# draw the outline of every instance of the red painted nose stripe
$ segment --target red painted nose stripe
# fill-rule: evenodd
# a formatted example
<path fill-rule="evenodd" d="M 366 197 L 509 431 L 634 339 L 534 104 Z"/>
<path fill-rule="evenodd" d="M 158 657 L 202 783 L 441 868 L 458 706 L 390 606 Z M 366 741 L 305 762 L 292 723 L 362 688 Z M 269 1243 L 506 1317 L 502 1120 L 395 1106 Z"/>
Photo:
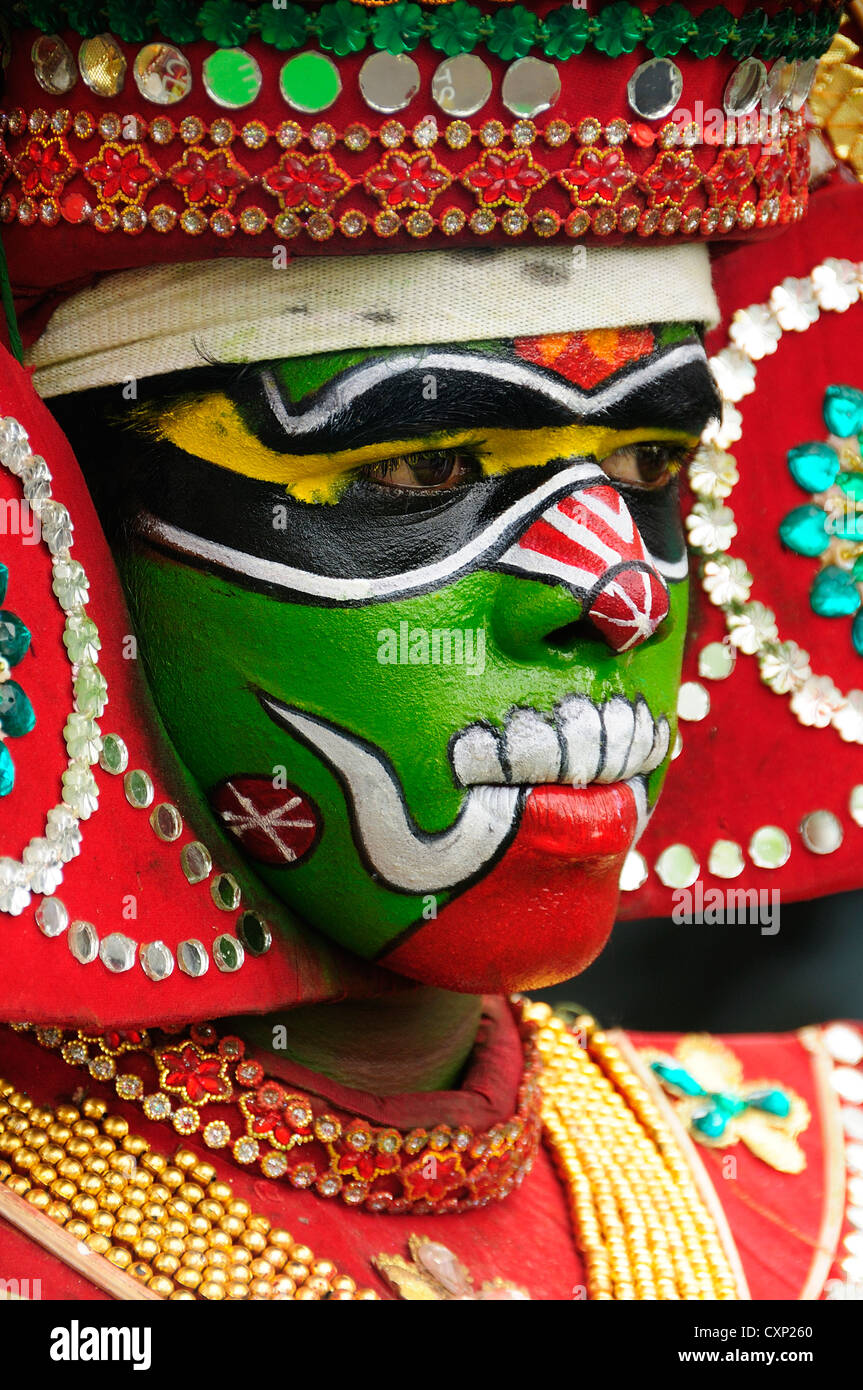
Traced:
<path fill-rule="evenodd" d="M 668 588 L 647 550 L 622 496 L 611 486 L 598 483 L 562 499 L 535 520 L 506 557 L 525 572 L 559 577 L 585 606 L 585 612 L 614 650 L 623 651 L 649 638 L 669 612 Z"/>

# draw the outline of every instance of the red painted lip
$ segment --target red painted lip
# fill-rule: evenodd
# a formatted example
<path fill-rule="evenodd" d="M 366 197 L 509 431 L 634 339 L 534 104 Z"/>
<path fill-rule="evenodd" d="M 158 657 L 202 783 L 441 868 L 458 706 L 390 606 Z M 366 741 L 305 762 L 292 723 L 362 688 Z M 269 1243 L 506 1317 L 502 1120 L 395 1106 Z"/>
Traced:
<path fill-rule="evenodd" d="M 527 796 L 518 833 L 523 846 L 537 853 L 578 861 L 626 853 L 634 840 L 637 828 L 637 807 L 634 792 L 623 782 L 609 784 L 593 784 L 581 789 L 551 784 L 531 788 Z"/>
<path fill-rule="evenodd" d="M 421 982 L 454 991 L 481 993 L 543 988 L 579 974 L 595 959 L 609 935 L 617 906 L 621 868 L 637 831 L 637 806 L 634 792 L 623 782 L 576 788 L 553 784 L 528 788 L 515 838 L 487 874 L 444 906 L 436 919 L 424 923 L 378 963 Z"/>

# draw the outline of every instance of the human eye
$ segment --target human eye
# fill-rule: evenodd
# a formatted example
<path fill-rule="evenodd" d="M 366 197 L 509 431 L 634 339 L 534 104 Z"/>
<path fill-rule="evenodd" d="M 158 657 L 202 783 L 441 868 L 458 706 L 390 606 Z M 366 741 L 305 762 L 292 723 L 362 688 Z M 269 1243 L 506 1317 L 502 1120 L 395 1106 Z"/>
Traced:
<path fill-rule="evenodd" d="M 364 465 L 357 470 L 357 475 L 375 486 L 393 491 L 432 492 L 450 491 L 477 481 L 482 475 L 481 466 L 475 454 L 463 448 L 444 448 L 405 453 Z"/>
<path fill-rule="evenodd" d="M 646 490 L 662 490 L 688 465 L 697 446 L 678 441 L 647 441 L 627 445 L 616 450 L 601 460 L 600 465 L 609 478 L 616 482 Z"/>

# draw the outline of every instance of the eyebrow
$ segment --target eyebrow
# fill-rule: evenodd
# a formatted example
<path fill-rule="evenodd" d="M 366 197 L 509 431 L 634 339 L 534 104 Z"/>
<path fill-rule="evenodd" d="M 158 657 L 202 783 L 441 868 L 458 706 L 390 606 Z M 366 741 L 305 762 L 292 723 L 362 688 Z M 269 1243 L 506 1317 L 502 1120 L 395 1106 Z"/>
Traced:
<path fill-rule="evenodd" d="M 455 349 L 402 353 L 361 364 L 340 374 L 296 409 L 280 386 L 274 368 L 264 368 L 257 376 L 252 398 L 243 390 L 233 398 L 244 415 L 250 410 L 260 441 L 277 453 L 334 453 L 384 442 L 454 432 L 468 428 L 547 428 L 554 425 L 595 424 L 611 428 L 658 428 L 698 437 L 710 419 L 719 416 L 719 399 L 702 345 L 694 341 L 670 346 L 629 367 L 590 391 L 582 389 L 550 370 L 520 360 Z M 434 381 L 434 392 L 428 392 L 429 377 Z"/>

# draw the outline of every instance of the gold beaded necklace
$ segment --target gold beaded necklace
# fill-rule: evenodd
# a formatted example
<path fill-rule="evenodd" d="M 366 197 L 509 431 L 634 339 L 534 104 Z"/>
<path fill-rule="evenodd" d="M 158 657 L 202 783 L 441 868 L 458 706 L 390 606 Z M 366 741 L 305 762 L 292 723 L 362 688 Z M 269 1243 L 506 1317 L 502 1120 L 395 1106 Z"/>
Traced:
<path fill-rule="evenodd" d="M 541 1076 L 543 1130 L 568 1195 L 575 1238 L 585 1258 L 588 1298 L 600 1300 L 733 1300 L 739 1297 L 738 1284 L 715 1223 L 691 1175 L 688 1163 L 655 1101 L 616 1046 L 588 1015 L 576 1019 L 572 1030 L 544 1004 L 524 1002 L 525 1017 L 539 1025 L 538 1047 L 545 1066 Z"/>
<path fill-rule="evenodd" d="M 179 1149 L 171 1161 L 151 1150 L 146 1140 L 130 1133 L 126 1119 L 108 1114 L 105 1101 L 92 1099 L 77 1107 L 41 1108 L 0 1078 L 0 1183 L 159 1297 L 171 1299 L 375 1299 L 374 1290 L 357 1288 L 353 1280 L 234 1197 L 231 1187 L 191 1150 Z M 599 1300 L 733 1300 L 740 1296 L 737 1280 L 714 1220 L 698 1190 L 676 1137 L 652 1096 L 614 1042 L 584 1015 L 571 1028 L 546 1005 L 519 1000 L 525 1022 L 537 1028 L 544 1134 L 567 1192 L 575 1239 L 585 1258 L 588 1298 Z"/>

